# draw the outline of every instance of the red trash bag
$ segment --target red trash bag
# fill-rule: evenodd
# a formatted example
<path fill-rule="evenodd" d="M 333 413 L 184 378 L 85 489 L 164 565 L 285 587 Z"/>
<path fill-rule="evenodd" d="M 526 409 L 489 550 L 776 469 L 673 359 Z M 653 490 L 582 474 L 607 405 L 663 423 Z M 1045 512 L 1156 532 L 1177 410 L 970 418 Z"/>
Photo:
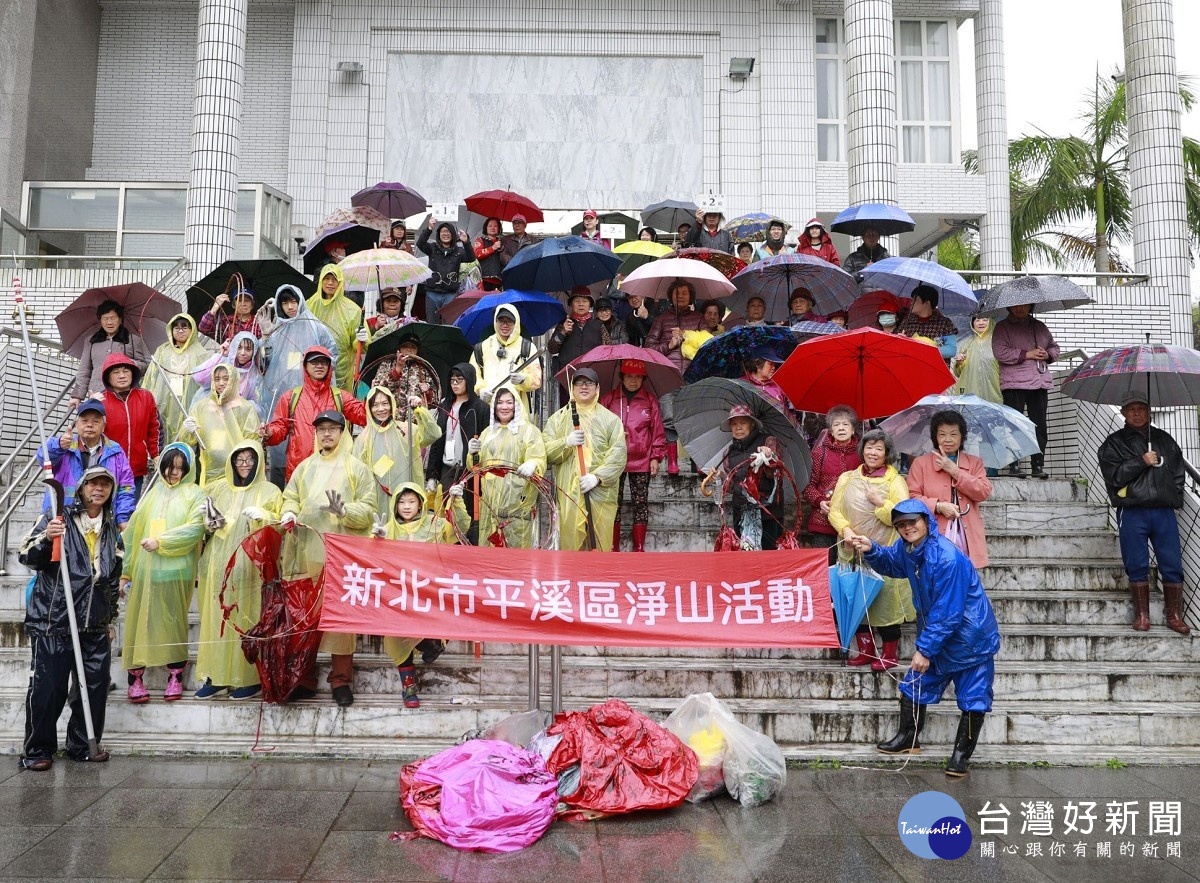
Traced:
<path fill-rule="evenodd" d="M 579 787 L 573 794 L 561 796 L 561 800 L 575 809 L 610 814 L 666 809 L 681 805 L 697 781 L 699 769 L 697 755 L 672 733 L 618 699 L 610 699 L 585 711 L 560 714 L 547 731 L 548 736 L 561 735 L 562 739 L 550 756 L 546 766 L 556 775 L 575 764 L 580 764 Z"/>

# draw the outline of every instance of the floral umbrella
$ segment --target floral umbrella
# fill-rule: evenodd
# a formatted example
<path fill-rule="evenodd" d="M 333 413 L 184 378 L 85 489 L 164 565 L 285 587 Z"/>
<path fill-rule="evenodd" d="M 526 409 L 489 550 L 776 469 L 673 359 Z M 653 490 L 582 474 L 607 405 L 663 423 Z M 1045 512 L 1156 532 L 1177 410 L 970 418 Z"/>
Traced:
<path fill-rule="evenodd" d="M 406 250 L 387 248 L 374 248 L 348 255 L 338 266 L 343 272 L 346 285 L 350 288 L 374 291 L 390 288 L 404 288 L 424 281 L 432 275 L 429 268 Z"/>
<path fill-rule="evenodd" d="M 740 326 L 710 339 L 701 345 L 684 375 L 684 379 L 690 383 L 709 377 L 741 378 L 745 372 L 745 364 L 751 357 L 752 352 L 761 347 L 771 347 L 783 360 L 792 353 L 798 342 L 791 329 L 784 326 Z"/>
<path fill-rule="evenodd" d="M 722 273 L 727 279 L 731 279 L 747 266 L 746 262 L 728 253 L 715 249 L 698 247 L 679 250 L 677 254 L 678 258 L 702 261 Z"/>

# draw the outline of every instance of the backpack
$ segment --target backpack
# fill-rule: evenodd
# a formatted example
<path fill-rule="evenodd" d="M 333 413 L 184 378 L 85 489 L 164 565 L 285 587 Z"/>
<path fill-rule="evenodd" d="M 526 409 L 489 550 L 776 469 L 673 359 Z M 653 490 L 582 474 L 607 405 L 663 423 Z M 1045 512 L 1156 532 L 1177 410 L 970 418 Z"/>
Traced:
<path fill-rule="evenodd" d="M 294 418 L 294 414 L 303 391 L 303 387 L 295 387 L 292 391 L 289 403 L 288 412 L 289 421 Z M 339 414 L 343 413 L 342 391 L 335 387 L 331 388 L 333 396 L 335 409 Z"/>

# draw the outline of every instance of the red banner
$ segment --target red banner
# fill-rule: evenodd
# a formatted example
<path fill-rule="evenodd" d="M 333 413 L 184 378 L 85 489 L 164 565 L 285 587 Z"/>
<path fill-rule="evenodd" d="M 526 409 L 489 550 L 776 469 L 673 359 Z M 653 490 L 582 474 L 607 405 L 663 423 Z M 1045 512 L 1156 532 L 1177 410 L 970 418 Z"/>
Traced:
<path fill-rule="evenodd" d="M 395 636 L 437 635 L 462 640 L 573 645 L 790 648 L 839 646 L 829 592 L 826 550 L 706 553 L 610 553 L 499 549 L 327 535 L 320 628 L 324 631 Z"/>

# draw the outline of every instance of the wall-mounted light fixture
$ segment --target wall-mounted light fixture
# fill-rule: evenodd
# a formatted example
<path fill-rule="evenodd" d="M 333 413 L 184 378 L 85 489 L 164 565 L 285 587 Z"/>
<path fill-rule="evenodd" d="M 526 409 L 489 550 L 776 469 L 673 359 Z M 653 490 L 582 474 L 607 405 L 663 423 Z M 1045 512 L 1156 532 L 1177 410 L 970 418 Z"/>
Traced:
<path fill-rule="evenodd" d="M 337 71 L 345 75 L 350 75 L 361 74 L 364 68 L 362 62 L 352 61 L 339 61 L 336 67 Z"/>
<path fill-rule="evenodd" d="M 730 79 L 740 81 L 747 80 L 753 70 L 755 62 L 755 58 L 738 57 L 734 57 L 730 59 L 728 75 Z"/>

